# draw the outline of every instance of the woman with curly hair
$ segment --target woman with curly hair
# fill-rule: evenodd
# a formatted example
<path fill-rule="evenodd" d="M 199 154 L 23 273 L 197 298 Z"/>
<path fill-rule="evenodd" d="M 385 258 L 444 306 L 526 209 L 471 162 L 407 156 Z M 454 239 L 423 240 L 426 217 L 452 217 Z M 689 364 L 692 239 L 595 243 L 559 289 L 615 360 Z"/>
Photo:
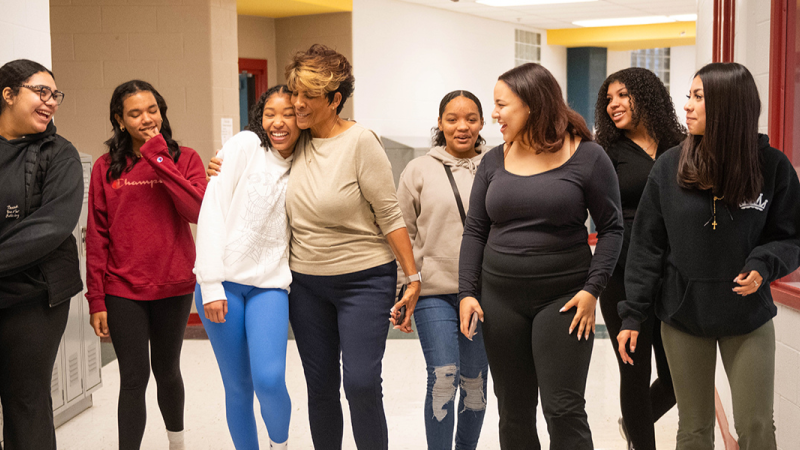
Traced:
<path fill-rule="evenodd" d="M 258 437 L 252 397 L 257 395 L 270 438 L 270 449 L 287 449 L 291 404 L 285 382 L 288 323 L 288 294 L 291 277 L 289 266 L 290 229 L 286 215 L 285 198 L 295 144 L 300 136 L 288 87 L 279 84 L 266 91 L 251 111 L 247 128 L 226 142 L 218 158 L 225 158 L 227 168 L 209 182 L 198 221 L 195 301 L 220 369 L 225 391 L 228 427 L 236 450 L 258 449 Z"/>
<path fill-rule="evenodd" d="M 618 304 L 627 299 L 624 283 L 625 268 L 633 221 L 641 195 L 656 159 L 668 149 L 679 144 L 685 138 L 685 129 L 679 124 L 669 92 L 654 72 L 641 68 L 628 68 L 609 75 L 599 92 L 595 110 L 596 140 L 607 152 L 615 168 L 619 182 L 624 222 L 623 248 L 613 274 L 600 298 L 601 309 L 619 365 L 620 375 L 620 398 L 622 417 L 619 422 L 621 432 L 627 441 L 629 449 L 646 450 L 655 448 L 654 423 L 676 404 L 669 370 L 660 335 L 660 322 L 651 310 L 643 324 L 633 364 L 624 364 L 617 350 L 616 338 L 622 324 L 617 311 Z M 658 378 L 651 384 L 651 350 L 655 353 Z"/>

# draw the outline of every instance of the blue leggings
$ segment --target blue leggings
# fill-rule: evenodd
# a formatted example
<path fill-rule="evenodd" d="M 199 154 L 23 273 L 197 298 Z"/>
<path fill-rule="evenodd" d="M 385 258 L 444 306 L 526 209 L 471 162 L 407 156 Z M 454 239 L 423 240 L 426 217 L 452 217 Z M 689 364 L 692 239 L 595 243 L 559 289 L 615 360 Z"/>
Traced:
<path fill-rule="evenodd" d="M 200 288 L 196 286 L 195 295 L 197 309 L 209 338 L 220 368 L 226 396 L 226 408 L 228 427 L 237 450 L 259 449 L 253 398 L 254 392 L 258 396 L 262 416 L 272 441 L 278 443 L 287 442 L 291 410 L 291 403 L 285 382 L 286 354 L 288 330 L 288 293 L 283 289 L 264 289 L 228 282 L 223 282 L 228 302 L 228 312 L 223 323 L 215 323 L 208 320 L 204 313 Z"/>

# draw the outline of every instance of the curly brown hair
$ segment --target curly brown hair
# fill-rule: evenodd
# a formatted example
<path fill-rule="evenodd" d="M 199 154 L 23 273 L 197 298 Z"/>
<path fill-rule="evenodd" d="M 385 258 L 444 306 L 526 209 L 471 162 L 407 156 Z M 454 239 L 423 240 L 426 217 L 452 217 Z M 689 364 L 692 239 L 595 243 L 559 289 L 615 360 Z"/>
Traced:
<path fill-rule="evenodd" d="M 675 112 L 675 108 L 668 90 L 657 76 L 649 70 L 642 68 L 632 67 L 611 74 L 605 81 L 599 90 L 595 110 L 596 142 L 606 149 L 624 136 L 625 131 L 617 128 L 607 113 L 607 107 L 609 103 L 607 96 L 609 86 L 614 82 L 618 82 L 624 85 L 628 92 L 632 111 L 632 122 L 635 127 L 643 123 L 649 136 L 656 140 L 659 146 L 669 148 L 676 146 L 686 138 L 686 128 L 680 124 Z"/>
<path fill-rule="evenodd" d="M 295 53 L 291 63 L 286 67 L 285 73 L 289 90 L 296 92 L 302 89 L 310 97 L 326 96 L 329 104 L 334 100 L 336 92 L 341 94 L 341 99 L 336 112 L 340 113 L 347 99 L 353 94 L 355 79 L 352 73 L 352 66 L 345 56 L 322 44 L 314 44 L 307 51 Z"/>

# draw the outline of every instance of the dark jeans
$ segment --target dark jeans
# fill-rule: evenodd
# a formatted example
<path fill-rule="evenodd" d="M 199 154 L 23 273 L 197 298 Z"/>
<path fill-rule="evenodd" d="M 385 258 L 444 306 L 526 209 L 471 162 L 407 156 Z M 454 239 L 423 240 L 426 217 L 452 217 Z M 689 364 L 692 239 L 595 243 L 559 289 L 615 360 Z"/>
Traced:
<path fill-rule="evenodd" d="M 656 318 L 652 307 L 647 318 L 641 325 L 635 353 L 628 353 L 635 360 L 633 365 L 623 363 L 619 355 L 617 339 L 621 326 L 621 320 L 618 314 L 617 305 L 626 299 L 624 284 L 624 270 L 618 266 L 609 281 L 600 298 L 600 306 L 619 367 L 620 375 L 620 400 L 621 412 L 628 436 L 636 450 L 655 450 L 656 446 L 655 442 L 654 423 L 676 404 L 672 380 L 661 336 L 661 322 Z M 651 385 L 652 353 L 655 357 L 658 378 Z"/>
<path fill-rule="evenodd" d="M 180 368 L 180 356 L 184 333 L 191 307 L 192 293 L 158 300 L 140 301 L 106 295 L 109 331 L 118 360 L 120 375 L 120 393 L 118 405 L 119 450 L 136 450 L 140 448 L 146 423 L 146 405 L 145 394 L 150 375 L 151 359 L 153 374 L 157 383 L 157 400 L 167 431 L 180 431 L 184 430 L 184 413 L 185 393 Z"/>
<path fill-rule="evenodd" d="M 388 434 L 382 398 L 381 371 L 389 323 L 389 311 L 393 304 L 397 273 L 396 262 L 391 262 L 365 270 L 337 276 L 315 276 L 292 272 L 293 280 L 289 297 L 289 313 L 307 383 L 310 428 L 315 450 L 342 449 L 343 421 L 340 399 L 340 354 L 342 363 L 344 388 L 350 409 L 354 437 L 358 450 L 388 449 Z"/>
<path fill-rule="evenodd" d="M 456 450 L 474 450 L 477 446 L 486 410 L 486 392 L 488 373 L 488 364 L 484 347 L 482 327 L 479 322 L 476 334 L 471 342 L 459 330 L 459 319 L 457 294 L 420 297 L 414 313 L 420 343 L 425 357 L 427 374 L 427 386 L 424 409 L 425 426 L 428 450 L 453 450 L 453 437 L 457 411 L 458 422 L 455 443 Z M 456 402 L 456 394 L 460 389 L 460 399 Z"/>
<path fill-rule="evenodd" d="M 536 427 L 536 410 L 539 394 L 550 437 L 550 450 L 593 450 L 593 445 L 585 408 L 584 394 L 594 338 L 593 333 L 588 340 L 578 340 L 576 330 L 571 335 L 567 333 L 575 313 L 575 308 L 563 313 L 559 311 L 584 285 L 591 259 L 591 252 L 587 245 L 562 252 L 530 255 L 501 254 L 487 246 L 484 252 L 481 303 L 485 316 L 483 327 L 485 345 L 499 407 L 501 448 L 508 450 L 541 449 Z"/>
<path fill-rule="evenodd" d="M 67 324 L 70 301 L 65 302 L 51 308 L 45 299 L 17 304 L 11 307 L 0 309 L 0 398 L 2 402 L 4 446 L 6 450 L 56 450 L 56 441 L 53 420 L 51 389 L 52 372 L 61 338 Z"/>

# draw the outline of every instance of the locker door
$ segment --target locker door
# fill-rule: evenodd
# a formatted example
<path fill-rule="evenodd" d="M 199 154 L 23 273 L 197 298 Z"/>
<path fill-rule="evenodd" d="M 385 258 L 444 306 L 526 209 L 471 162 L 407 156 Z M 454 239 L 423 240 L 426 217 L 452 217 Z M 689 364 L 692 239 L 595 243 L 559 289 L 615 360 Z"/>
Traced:
<path fill-rule="evenodd" d="M 70 300 L 70 308 L 68 320 L 64 336 L 64 360 L 65 364 L 64 368 L 66 397 L 66 401 L 69 402 L 83 394 L 83 380 L 82 367 L 80 359 L 82 350 L 81 335 L 81 331 L 83 320 L 80 302 L 84 299 L 81 293 Z"/>
<path fill-rule="evenodd" d="M 63 338 L 60 346 L 59 347 L 51 378 L 51 394 L 53 406 L 53 410 L 56 411 L 63 407 L 65 403 L 64 380 L 64 363 Z"/>

